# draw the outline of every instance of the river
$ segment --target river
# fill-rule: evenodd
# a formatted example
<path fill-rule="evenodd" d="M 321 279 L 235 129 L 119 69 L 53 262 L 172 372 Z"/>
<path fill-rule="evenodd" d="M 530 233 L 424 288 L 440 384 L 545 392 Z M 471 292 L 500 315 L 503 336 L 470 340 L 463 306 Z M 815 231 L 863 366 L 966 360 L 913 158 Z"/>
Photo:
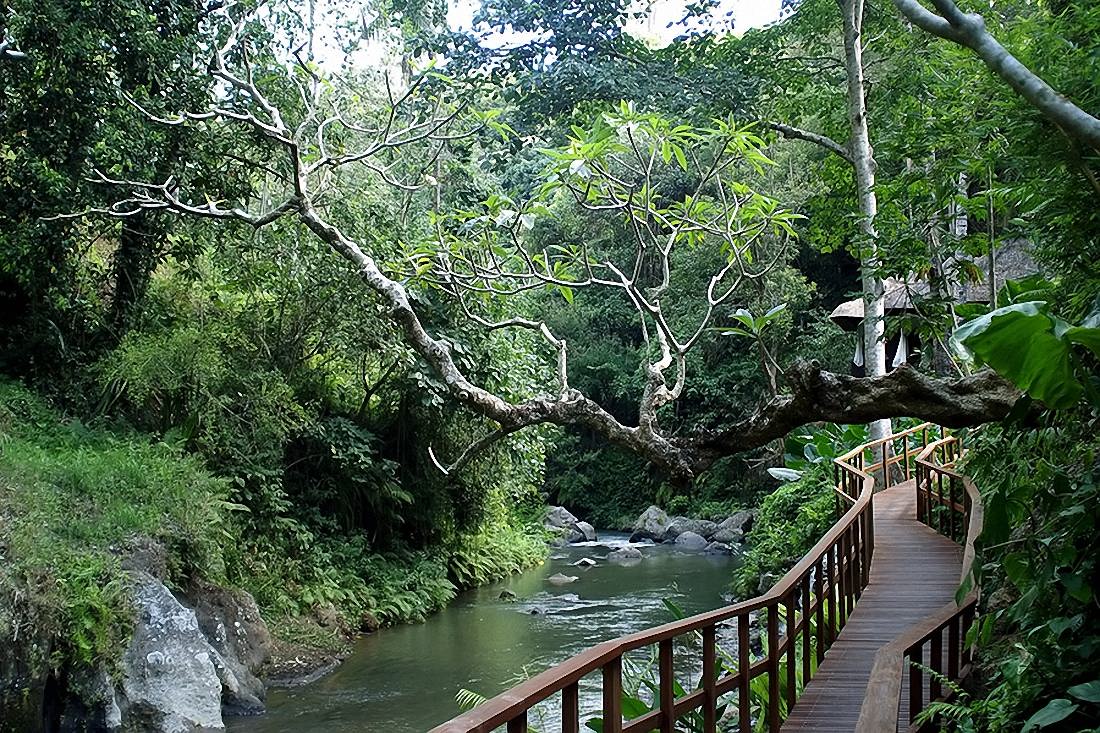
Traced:
<path fill-rule="evenodd" d="M 645 558 L 631 567 L 603 562 L 609 550 L 628 544 L 626 534 L 600 533 L 600 541 L 556 549 L 545 564 L 495 584 L 464 593 L 449 606 L 423 623 L 386 629 L 361 639 L 350 657 L 333 673 L 309 685 L 270 692 L 265 716 L 226 720 L 231 733 L 421 733 L 461 712 L 453 699 L 462 687 L 492 697 L 525 676 L 533 675 L 595 643 L 672 620 L 662 600 L 668 598 L 691 614 L 722 606 L 735 562 L 728 557 L 679 552 L 670 545 L 639 545 Z M 579 577 L 576 582 L 558 587 L 547 582 L 548 577 L 558 573 Z M 570 566 L 581 557 L 596 559 L 599 565 L 588 569 Z M 597 703 L 582 689 L 582 710 Z M 503 590 L 515 592 L 517 601 L 501 599 Z"/>

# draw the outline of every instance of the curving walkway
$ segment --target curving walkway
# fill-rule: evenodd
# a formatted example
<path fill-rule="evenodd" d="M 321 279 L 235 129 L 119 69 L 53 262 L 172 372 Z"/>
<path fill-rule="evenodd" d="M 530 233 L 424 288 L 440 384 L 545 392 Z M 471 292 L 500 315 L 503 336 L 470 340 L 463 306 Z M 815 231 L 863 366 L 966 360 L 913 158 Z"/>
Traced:
<path fill-rule="evenodd" d="M 962 568 L 963 548 L 916 519 L 915 483 L 911 480 L 874 494 L 873 501 L 875 546 L 868 583 L 848 621 L 827 653 L 818 670 L 799 698 L 781 729 L 785 732 L 806 731 L 850 733 L 856 729 L 876 653 L 919 621 L 953 601 Z M 908 720 L 908 699 L 902 695 L 900 719 Z"/>

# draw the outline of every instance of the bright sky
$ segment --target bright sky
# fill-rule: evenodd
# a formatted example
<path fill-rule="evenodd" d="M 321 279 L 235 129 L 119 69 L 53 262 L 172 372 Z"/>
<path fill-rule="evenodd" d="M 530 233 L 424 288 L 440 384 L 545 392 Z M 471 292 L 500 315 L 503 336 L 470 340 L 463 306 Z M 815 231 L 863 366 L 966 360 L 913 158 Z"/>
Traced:
<path fill-rule="evenodd" d="M 643 23 L 631 23 L 630 32 L 641 37 L 652 38 L 663 46 L 684 31 L 682 26 L 667 27 L 684 17 L 685 0 L 645 0 L 651 11 L 648 20 Z M 750 28 L 763 26 L 779 18 L 781 0 L 719 0 L 719 6 L 712 13 L 712 17 L 724 21 L 730 12 L 737 31 L 742 32 Z M 478 0 L 457 0 L 451 4 L 448 14 L 448 23 L 454 29 L 469 29 L 472 23 L 472 17 L 479 4 Z"/>

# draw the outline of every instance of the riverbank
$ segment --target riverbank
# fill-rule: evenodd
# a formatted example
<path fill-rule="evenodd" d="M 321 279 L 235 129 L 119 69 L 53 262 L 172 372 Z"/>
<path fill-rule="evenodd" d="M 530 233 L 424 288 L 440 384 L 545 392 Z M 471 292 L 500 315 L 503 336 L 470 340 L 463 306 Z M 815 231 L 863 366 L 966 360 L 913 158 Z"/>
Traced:
<path fill-rule="evenodd" d="M 254 533 L 254 514 L 232 500 L 232 483 L 216 476 L 180 446 L 116 425 L 89 425 L 61 414 L 27 389 L 0 381 L 0 637 L 5 653 L 0 664 L 0 730 L 24 733 L 65 724 L 122 725 L 145 731 L 173 730 L 190 725 L 219 730 L 223 713 L 259 713 L 269 684 L 298 684 L 331 670 L 346 655 L 362 632 L 422 619 L 446 605 L 465 587 L 498 578 L 542 561 L 547 551 L 544 533 L 535 526 L 488 526 L 449 545 L 381 554 L 360 539 L 338 535 L 297 537 L 310 551 L 273 558 L 275 544 Z"/>
<path fill-rule="evenodd" d="M 393 733 L 420 733 L 460 712 L 454 696 L 464 687 L 482 695 L 493 695 L 509 687 L 519 675 L 530 676 L 599 641 L 670 620 L 666 599 L 693 614 L 728 604 L 728 583 L 737 558 L 686 551 L 672 544 L 630 543 L 628 533 L 598 531 L 599 540 L 555 548 L 546 563 L 492 584 L 460 594 L 453 603 L 421 624 L 397 626 L 357 640 L 352 654 L 333 673 L 316 682 L 291 689 L 271 691 L 265 716 L 227 720 L 231 733 L 279 733 L 286 731 L 338 733 L 383 730 Z M 622 564 L 607 560 L 609 554 L 627 547 L 638 549 L 642 556 L 638 562 Z M 578 579 L 560 586 L 547 580 L 556 574 Z M 597 562 L 593 567 L 574 565 L 585 557 Z"/>

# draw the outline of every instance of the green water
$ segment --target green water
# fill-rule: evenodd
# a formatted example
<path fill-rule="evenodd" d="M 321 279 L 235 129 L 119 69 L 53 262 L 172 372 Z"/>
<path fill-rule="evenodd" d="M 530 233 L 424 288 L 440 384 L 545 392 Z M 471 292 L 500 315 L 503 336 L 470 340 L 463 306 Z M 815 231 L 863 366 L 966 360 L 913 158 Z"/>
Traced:
<path fill-rule="evenodd" d="M 309 686 L 269 692 L 267 714 L 255 718 L 227 720 L 232 733 L 421 733 L 459 713 L 453 697 L 463 686 L 491 697 L 509 687 L 521 674 L 535 674 L 595 643 L 672 620 L 661 599 L 670 598 L 690 614 L 712 609 L 729 602 L 724 599 L 733 566 L 731 558 L 679 552 L 671 546 L 643 546 L 644 559 L 633 567 L 604 563 L 606 552 L 627 542 L 623 534 L 602 534 L 600 542 L 558 549 L 544 565 L 495 584 L 461 595 L 452 605 L 421 624 L 383 630 L 359 641 L 354 653 L 334 672 Z M 557 573 L 580 576 L 576 582 L 558 587 L 545 580 Z M 582 709 L 596 707 L 595 688 L 582 687 Z M 588 569 L 570 567 L 570 563 L 582 557 L 594 558 L 600 565 Z M 512 603 L 499 598 L 503 589 L 514 591 L 519 600 Z"/>

